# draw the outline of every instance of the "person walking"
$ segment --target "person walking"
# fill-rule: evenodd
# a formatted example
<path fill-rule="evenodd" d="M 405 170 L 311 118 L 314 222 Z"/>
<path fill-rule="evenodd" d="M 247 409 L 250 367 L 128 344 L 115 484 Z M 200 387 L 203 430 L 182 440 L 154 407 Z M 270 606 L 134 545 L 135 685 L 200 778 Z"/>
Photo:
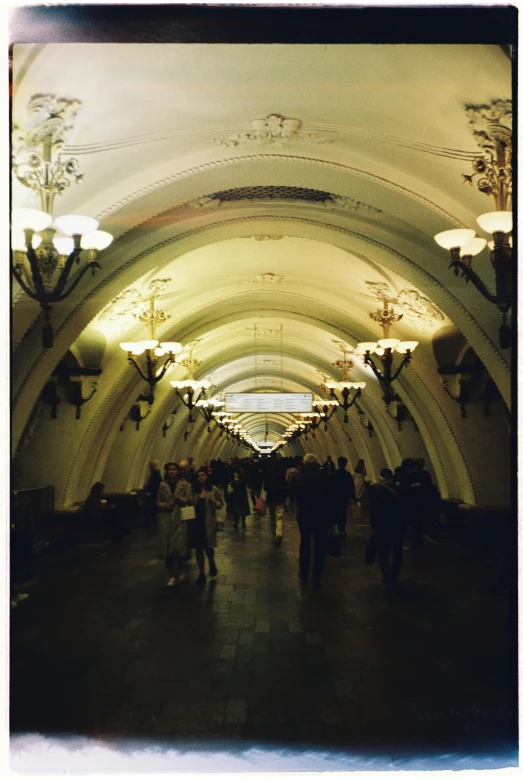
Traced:
<path fill-rule="evenodd" d="M 315 589 L 319 589 L 321 585 L 321 578 L 324 566 L 325 552 L 329 522 L 329 477 L 321 468 L 315 455 L 308 453 L 303 457 L 303 472 L 289 482 L 289 493 L 296 501 L 297 519 L 300 535 L 299 560 L 299 579 L 303 582 L 307 582 L 309 577 L 311 565 L 311 546 L 312 548 L 312 582 Z"/>
<path fill-rule="evenodd" d="M 165 465 L 165 476 L 159 487 L 157 501 L 160 540 L 161 554 L 164 558 L 168 574 L 166 586 L 171 587 L 180 582 L 184 563 L 188 554 L 188 538 L 187 521 L 183 521 L 180 516 L 181 507 L 190 504 L 192 499 L 191 485 L 181 475 L 176 462 L 170 462 Z"/>
<path fill-rule="evenodd" d="M 394 475 L 390 468 L 383 468 L 379 476 L 380 482 L 371 486 L 369 493 L 370 501 L 370 522 L 376 536 L 376 552 L 384 583 L 391 584 L 397 583 L 402 562 L 405 527 L 399 496 L 393 481 Z"/>
<path fill-rule="evenodd" d="M 229 510 L 233 518 L 233 525 L 234 529 L 238 529 L 241 520 L 242 528 L 246 528 L 245 518 L 250 512 L 246 480 L 244 476 L 237 472 L 235 472 L 232 479 L 227 488 L 229 499 Z"/>
<path fill-rule="evenodd" d="M 209 577 L 215 577 L 218 573 L 215 561 L 215 550 L 217 543 L 217 523 L 216 510 L 224 505 L 223 498 L 218 488 L 210 483 L 206 468 L 199 468 L 196 473 L 196 483 L 193 493 L 193 503 L 195 507 L 195 519 L 188 521 L 189 543 L 189 549 L 195 549 L 196 559 L 199 571 L 195 584 L 199 586 L 204 585 L 206 581 L 204 552 L 209 562 Z"/>
<path fill-rule="evenodd" d="M 346 457 L 340 456 L 338 459 L 338 467 L 330 478 L 330 483 L 332 514 L 332 518 L 333 524 L 337 525 L 340 533 L 343 536 L 347 535 L 345 531 L 349 504 L 356 502 L 355 487 L 353 477 L 346 469 L 348 461 Z"/>
<path fill-rule="evenodd" d="M 269 513 L 273 541 L 280 547 L 283 539 L 283 520 L 286 509 L 285 504 L 287 497 L 287 484 L 285 480 L 285 468 L 278 460 L 276 452 L 272 452 L 265 471 L 264 485 L 266 493 L 266 502 Z"/>
<path fill-rule="evenodd" d="M 352 506 L 351 511 L 351 519 L 355 521 L 361 521 L 362 519 L 361 500 L 365 492 L 366 484 L 365 478 L 366 472 L 365 463 L 363 459 L 359 459 L 352 473 L 355 489 L 355 502 Z"/>
<path fill-rule="evenodd" d="M 322 467 L 325 472 L 329 475 L 331 475 L 335 473 L 336 467 L 332 459 L 331 455 L 327 455 L 326 461 L 324 462 Z"/>

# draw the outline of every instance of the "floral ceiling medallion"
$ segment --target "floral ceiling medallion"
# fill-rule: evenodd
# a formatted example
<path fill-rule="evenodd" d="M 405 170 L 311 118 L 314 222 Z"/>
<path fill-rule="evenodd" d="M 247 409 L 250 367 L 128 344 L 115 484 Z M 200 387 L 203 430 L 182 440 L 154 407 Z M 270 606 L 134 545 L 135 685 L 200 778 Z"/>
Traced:
<path fill-rule="evenodd" d="M 306 133 L 301 131 L 302 124 L 301 120 L 290 118 L 277 114 L 271 114 L 265 118 L 252 120 L 250 124 L 252 129 L 250 133 L 237 134 L 221 139 L 213 139 L 219 146 L 234 147 L 244 144 L 257 145 L 284 145 L 299 142 L 318 143 L 322 144 L 328 143 L 332 140 L 315 133 Z"/>

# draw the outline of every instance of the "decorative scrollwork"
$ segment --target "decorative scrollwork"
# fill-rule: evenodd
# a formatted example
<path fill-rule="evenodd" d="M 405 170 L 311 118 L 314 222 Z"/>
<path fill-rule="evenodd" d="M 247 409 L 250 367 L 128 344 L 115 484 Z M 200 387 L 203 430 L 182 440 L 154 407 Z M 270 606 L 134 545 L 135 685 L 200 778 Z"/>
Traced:
<path fill-rule="evenodd" d="M 330 143 L 331 140 L 318 134 L 301 132 L 302 122 L 297 119 L 287 118 L 278 114 L 271 114 L 263 119 L 255 119 L 250 122 L 252 132 L 234 135 L 221 139 L 213 139 L 219 145 L 229 147 L 235 147 L 242 144 L 261 145 L 277 144 L 282 145 L 302 141 L 316 143 Z"/>

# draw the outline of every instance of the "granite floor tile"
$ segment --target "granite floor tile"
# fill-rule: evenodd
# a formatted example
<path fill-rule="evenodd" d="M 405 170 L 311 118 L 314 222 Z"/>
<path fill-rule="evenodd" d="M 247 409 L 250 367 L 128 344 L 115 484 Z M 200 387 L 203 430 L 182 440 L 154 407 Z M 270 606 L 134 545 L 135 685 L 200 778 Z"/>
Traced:
<path fill-rule="evenodd" d="M 424 744 L 439 737 L 477 739 L 479 744 L 507 737 L 510 681 L 507 601 L 489 601 L 480 577 L 485 577 L 484 563 L 459 558 L 444 547 L 429 547 L 420 560 L 406 554 L 401 583 L 393 593 L 383 587 L 376 567 L 366 568 L 362 557 L 368 528 L 349 527 L 344 559 L 327 559 L 323 589 L 318 593 L 296 581 L 298 536 L 295 525 L 286 526 L 283 548 L 273 548 L 267 523 L 256 529 L 251 519 L 243 536 L 227 528 L 219 534 L 217 557 L 219 576 L 200 589 L 193 587 L 197 572 L 194 557 L 187 566 L 187 580 L 171 593 L 165 586 L 164 563 L 155 557 L 157 528 L 136 530 L 123 548 L 83 549 L 42 559 L 36 584 L 28 599 L 11 615 L 11 729 L 16 732 L 31 730 L 41 733 L 69 730 L 86 735 L 140 736 L 154 734 L 161 738 L 252 740 L 282 744 L 348 745 L 351 740 L 387 740 L 392 733 L 401 745 L 413 737 Z M 66 570 L 72 579 L 81 577 L 82 588 L 63 585 Z"/>

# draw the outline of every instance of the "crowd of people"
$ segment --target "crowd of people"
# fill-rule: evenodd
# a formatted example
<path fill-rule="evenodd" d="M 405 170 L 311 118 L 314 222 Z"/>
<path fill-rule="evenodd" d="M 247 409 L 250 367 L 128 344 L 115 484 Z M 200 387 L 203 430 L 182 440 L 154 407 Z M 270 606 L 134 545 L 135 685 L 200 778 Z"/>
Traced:
<path fill-rule="evenodd" d="M 270 457 L 208 460 L 197 468 L 193 459 L 165 463 L 162 474 L 160 461 L 151 460 L 146 488 L 149 521 L 158 524 L 161 552 L 167 571 L 167 587 L 173 587 L 184 578 L 186 565 L 193 551 L 198 568 L 196 585 L 201 586 L 218 574 L 215 552 L 221 521 L 218 515 L 223 508 L 227 522 L 236 530 L 246 527 L 246 516 L 268 514 L 274 546 L 282 545 L 286 518 L 297 521 L 300 537 L 298 576 L 303 583 L 311 579 L 314 589 L 320 589 L 328 538 L 333 529 L 343 540 L 348 517 L 355 522 L 364 522 L 362 507 L 367 507 L 372 533 L 366 557 L 368 564 L 377 558 L 385 584 L 397 582 L 401 566 L 406 532 L 410 532 L 412 549 L 423 545 L 422 523 L 430 514 L 439 512 L 439 494 L 422 459 L 407 458 L 393 471 L 387 468 L 382 469 L 377 483 L 368 482 L 364 460 L 360 458 L 350 472 L 347 458 L 340 456 L 336 464 L 330 455 L 323 463 L 312 453 L 299 457 L 284 458 L 273 453 Z M 98 515 L 102 510 L 103 483 L 96 483 L 87 502 Z"/>

